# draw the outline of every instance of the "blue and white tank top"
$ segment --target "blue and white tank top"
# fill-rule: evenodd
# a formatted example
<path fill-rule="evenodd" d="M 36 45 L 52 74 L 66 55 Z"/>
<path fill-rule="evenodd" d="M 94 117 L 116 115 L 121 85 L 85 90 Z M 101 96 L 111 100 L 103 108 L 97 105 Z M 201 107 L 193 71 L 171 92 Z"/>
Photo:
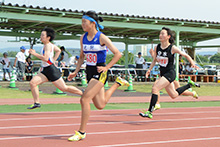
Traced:
<path fill-rule="evenodd" d="M 83 51 L 86 57 L 86 65 L 91 66 L 95 66 L 99 63 L 105 63 L 106 61 L 107 47 L 104 45 L 103 47 L 100 43 L 100 34 L 101 36 L 102 32 L 98 31 L 95 36 L 91 41 L 88 41 L 87 36 L 88 36 L 88 32 L 86 32 L 83 38 Z"/>
<path fill-rule="evenodd" d="M 46 67 L 52 65 L 53 63 L 54 49 L 54 45 L 52 43 L 48 43 L 51 45 L 51 49 L 48 61 L 47 62 L 43 61 L 42 62 L 42 67 Z M 41 55 L 44 55 L 45 51 L 44 48 L 42 48 L 41 53 Z"/>

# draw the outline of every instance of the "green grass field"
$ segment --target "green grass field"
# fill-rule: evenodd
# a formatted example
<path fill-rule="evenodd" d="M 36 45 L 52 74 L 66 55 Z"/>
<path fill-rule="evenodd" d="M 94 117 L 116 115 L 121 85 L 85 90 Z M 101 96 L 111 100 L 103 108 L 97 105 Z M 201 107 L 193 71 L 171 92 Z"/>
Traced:
<path fill-rule="evenodd" d="M 24 91 L 18 90 L 14 90 L 7 88 L 0 88 L 0 95 L 1 93 L 0 99 L 2 98 L 6 99 L 5 98 L 9 99 L 10 97 L 10 99 L 19 98 L 32 98 L 32 96 L 31 91 Z M 69 97 L 73 98 L 75 96 L 68 96 L 56 95 L 52 94 L 40 93 L 40 98 L 56 98 L 65 97 L 69 98 L 67 97 L 71 98 Z"/>
<path fill-rule="evenodd" d="M 14 90 L 7 88 L 0 88 L 0 92 L 1 94 L 0 99 L 3 98 L 28 98 L 32 97 L 32 95 L 30 91 L 26 91 Z M 208 85 L 208 84 L 206 85 L 202 85 L 201 88 L 193 88 L 193 90 L 196 90 L 200 97 L 201 96 L 220 96 L 220 84 Z M 133 88 L 138 92 L 151 93 L 152 85 L 154 83 L 150 84 L 144 84 L 140 83 L 142 84 L 133 84 Z M 51 98 L 68 97 L 74 97 L 72 96 L 64 96 L 56 95 L 41 93 L 40 96 L 40 98 Z M 122 90 L 126 89 L 126 87 L 119 87 L 120 90 Z M 162 92 L 166 94 L 165 88 L 164 90 L 163 88 Z M 109 84 L 110 87 L 113 84 Z M 181 85 L 183 85 L 182 83 Z"/>
<path fill-rule="evenodd" d="M 31 110 L 32 111 L 25 109 L 30 105 L 0 105 L 0 113 L 6 113 L 25 112 L 29 112 L 60 111 L 68 111 L 81 110 L 80 104 L 45 104 L 44 106 L 43 104 L 41 109 Z M 209 102 L 189 102 L 161 103 L 163 108 L 188 107 L 203 107 L 216 106 L 220 106 L 220 101 L 211 101 Z M 32 96 L 30 91 L 26 91 L 14 90 L 6 88 L 0 88 L 0 95 L 1 93 L 0 99 L 3 98 L 8 98 L 12 99 L 17 98 L 31 98 Z M 216 84 L 212 85 L 206 84 L 208 85 L 202 85 L 202 87 L 200 88 L 195 88 L 195 89 L 201 97 L 202 96 L 220 96 L 220 84 Z M 107 104 L 105 108 L 106 109 L 137 109 L 148 108 L 148 103 L 128 103 L 126 104 Z M 152 84 L 137 84 L 133 85 L 133 88 L 138 92 L 152 93 L 151 92 Z M 41 93 L 39 98 L 55 98 L 66 97 L 70 97 L 72 98 L 74 96 L 65 96 L 49 94 Z M 96 110 L 96 109 L 92 104 L 91 107 L 92 110 Z M 123 90 L 127 88 L 125 87 L 120 87 L 119 89 Z M 163 90 L 161 90 L 165 93 L 167 91 Z M 111 84 L 108 85 L 111 86 Z"/>
<path fill-rule="evenodd" d="M 0 113 L 9 113 L 28 112 L 41 112 L 60 111 L 72 111 L 81 110 L 81 108 L 80 104 L 44 104 L 40 109 L 38 108 L 33 110 L 29 110 L 25 109 L 30 105 L 1 105 L 0 108 Z M 220 106 L 220 101 L 211 101 L 207 102 L 184 102 L 166 103 L 161 103 L 162 108 L 171 108 L 190 107 L 207 107 Z M 113 109 L 139 109 L 148 108 L 149 103 L 126 103 L 120 104 L 110 103 L 108 104 L 107 104 L 104 110 Z M 95 105 L 91 104 L 91 109 L 94 110 L 98 110 L 93 106 Z"/>

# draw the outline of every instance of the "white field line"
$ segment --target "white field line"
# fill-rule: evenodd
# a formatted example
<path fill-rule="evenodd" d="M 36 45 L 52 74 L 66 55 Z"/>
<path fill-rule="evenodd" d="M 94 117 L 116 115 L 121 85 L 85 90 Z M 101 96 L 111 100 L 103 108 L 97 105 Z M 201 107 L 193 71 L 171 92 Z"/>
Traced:
<path fill-rule="evenodd" d="M 127 146 L 132 146 L 145 145 L 158 144 L 173 143 L 186 142 L 201 141 L 209 140 L 207 141 L 212 140 L 220 140 L 220 137 L 212 137 L 208 138 L 198 138 L 188 139 L 172 140 L 163 141 L 147 142 L 134 143 L 120 144 L 115 144 L 109 145 L 93 146 L 94 147 L 112 147 Z"/>
<path fill-rule="evenodd" d="M 0 123 L 2 121 L 16 121 L 23 120 L 21 121 L 26 120 L 38 120 L 43 119 L 41 120 L 46 119 L 46 120 L 53 119 L 68 119 L 77 118 L 81 118 L 81 116 L 69 116 L 61 117 L 57 116 L 59 117 L 42 117 L 26 118 L 12 118 L 0 119 Z M 155 116 L 162 115 L 171 115 L 176 114 L 174 115 L 183 114 L 198 114 L 205 113 L 203 114 L 210 113 L 208 114 L 213 113 L 220 113 L 220 111 L 202 111 L 198 112 L 177 112 L 161 113 L 155 113 Z M 99 115 L 92 115 L 89 117 L 102 117 L 117 116 L 132 116 L 136 114 L 104 114 L 106 115 L 101 114 Z"/>
<path fill-rule="evenodd" d="M 64 113 L 68 113 L 81 112 L 81 110 L 75 110 L 73 111 L 59 111 L 43 112 L 26 112 L 10 113 L 0 113 L 0 115 L 11 114 L 16 114 L 14 115 L 21 114 L 48 114 L 46 113 L 51 114 L 55 114 Z M 213 108 L 215 109 L 216 108 L 220 108 L 220 107 L 216 106 L 211 106 L 213 107 L 186 107 L 170 108 L 162 108 L 166 110 L 166 109 L 169 110 L 169 109 L 174 110 L 176 109 L 179 110 L 184 109 L 182 110 L 191 109 L 201 109 L 203 108 L 207 110 L 207 111 Z M 137 110 L 141 110 L 139 109 L 110 109 L 106 110 L 101 110 L 102 111 L 114 111 L 112 112 L 117 111 L 124 111 Z M 93 110 L 91 111 L 94 112 L 100 112 L 100 110 Z"/>
<path fill-rule="evenodd" d="M 134 130 L 115 131 L 102 132 L 98 132 L 86 133 L 89 135 L 98 135 L 109 134 L 130 133 L 147 132 L 165 131 L 169 131 L 184 130 L 201 129 L 218 128 L 220 128 L 220 125 L 214 125 L 212 126 L 202 126 L 186 127 L 170 128 L 162 128 L 156 129 Z M 38 138 L 55 137 L 59 137 L 57 136 L 63 137 L 73 135 L 71 134 L 56 134 L 52 135 L 40 135 L 30 136 L 16 137 L 0 138 L 0 142 L 2 140 L 21 139 L 34 138 Z"/>
<path fill-rule="evenodd" d="M 220 119 L 220 117 L 207 117 L 205 118 L 189 118 L 173 119 L 168 119 L 154 120 L 150 120 L 148 119 L 140 121 L 118 121 L 106 122 L 90 123 L 86 124 L 89 125 L 105 125 L 109 124 L 107 125 L 113 124 L 111 125 L 118 124 L 127 124 L 142 123 L 149 122 L 147 123 L 152 122 L 167 122 L 184 121 L 190 121 L 207 120 L 213 120 Z M 16 129 L 33 128 L 37 128 L 52 127 L 56 127 L 73 126 L 77 126 L 81 124 L 79 123 L 74 123 L 72 124 L 58 124 L 42 125 L 36 125 L 20 126 L 14 126 L 4 127 L 0 127 L 0 130 L 9 129 Z"/>

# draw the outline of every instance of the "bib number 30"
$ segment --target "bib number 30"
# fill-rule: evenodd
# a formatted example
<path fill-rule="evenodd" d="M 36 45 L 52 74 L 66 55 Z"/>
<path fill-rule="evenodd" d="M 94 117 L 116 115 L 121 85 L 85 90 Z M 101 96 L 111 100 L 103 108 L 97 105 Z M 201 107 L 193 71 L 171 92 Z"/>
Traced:
<path fill-rule="evenodd" d="M 95 53 L 89 53 L 91 54 L 86 54 L 86 60 L 88 65 L 96 65 L 97 61 L 97 54 Z"/>

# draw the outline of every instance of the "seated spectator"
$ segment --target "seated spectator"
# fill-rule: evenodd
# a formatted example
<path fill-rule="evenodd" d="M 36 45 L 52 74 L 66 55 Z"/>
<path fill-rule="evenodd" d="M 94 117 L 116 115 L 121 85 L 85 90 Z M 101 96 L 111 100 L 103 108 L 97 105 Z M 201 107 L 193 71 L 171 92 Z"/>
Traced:
<path fill-rule="evenodd" d="M 33 71 L 32 73 L 33 67 L 33 62 L 31 61 L 31 57 L 27 57 L 26 60 L 26 65 L 25 70 L 26 76 L 26 80 L 29 81 L 33 78 L 32 77 Z"/>
<path fill-rule="evenodd" d="M 186 69 L 186 74 L 191 75 L 193 74 L 194 69 L 192 68 L 190 63 L 189 62 L 186 66 L 185 71 Z"/>

